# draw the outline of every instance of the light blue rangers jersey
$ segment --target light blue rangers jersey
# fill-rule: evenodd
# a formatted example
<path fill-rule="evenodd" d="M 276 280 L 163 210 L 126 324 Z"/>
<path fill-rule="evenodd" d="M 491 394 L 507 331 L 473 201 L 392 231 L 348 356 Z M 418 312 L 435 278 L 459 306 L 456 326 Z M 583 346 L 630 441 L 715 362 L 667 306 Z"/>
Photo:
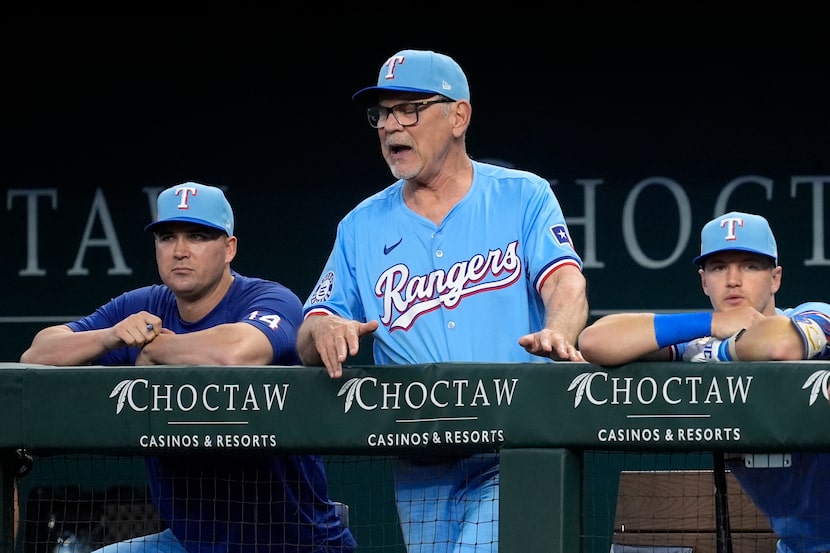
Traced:
<path fill-rule="evenodd" d="M 357 205 L 339 222 L 335 243 L 316 286 L 304 305 L 304 318 L 318 314 L 333 314 L 359 321 L 379 320 L 379 328 L 374 334 L 374 359 L 376 364 L 413 364 L 433 362 L 542 362 L 546 359 L 528 353 L 517 343 L 520 336 L 544 328 L 544 307 L 539 292 L 546 278 L 565 264 L 582 268 L 582 260 L 575 252 L 559 202 L 547 180 L 531 173 L 473 161 L 474 176 L 470 190 L 438 225 L 407 208 L 403 198 L 404 181 L 400 180 Z"/>

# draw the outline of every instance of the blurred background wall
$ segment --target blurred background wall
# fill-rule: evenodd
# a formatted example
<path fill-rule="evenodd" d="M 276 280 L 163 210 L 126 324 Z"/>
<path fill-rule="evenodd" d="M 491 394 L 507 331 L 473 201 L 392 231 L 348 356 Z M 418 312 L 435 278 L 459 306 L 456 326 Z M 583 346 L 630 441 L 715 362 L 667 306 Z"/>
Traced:
<path fill-rule="evenodd" d="M 533 171 L 549 179 L 563 206 L 577 250 L 583 256 L 593 317 L 614 310 L 708 309 L 692 260 L 698 248 L 699 228 L 711 217 L 734 208 L 766 215 L 778 237 L 784 276 L 779 308 L 810 300 L 830 300 L 830 244 L 826 244 L 828 202 L 824 193 L 830 182 L 827 30 L 830 18 L 822 12 L 795 15 L 770 10 L 714 11 L 693 16 L 552 16 L 544 20 L 535 12 L 491 14 L 475 25 L 451 6 L 399 7 L 387 10 L 359 9 L 360 26 L 349 27 L 346 15 L 323 13 L 292 19 L 277 14 L 246 17 L 6 17 L 0 23 L 3 86 L 0 185 L 6 238 L 0 244 L 0 361 L 16 361 L 39 328 L 79 317 L 127 289 L 158 282 L 151 237 L 141 229 L 152 220 L 155 193 L 172 184 L 192 180 L 224 187 L 235 210 L 240 247 L 234 267 L 242 273 L 280 280 L 304 299 L 313 286 L 331 247 L 338 220 L 359 200 L 393 182 L 373 131 L 350 94 L 376 80 L 379 67 L 392 53 L 405 48 L 433 49 L 453 56 L 468 73 L 474 110 L 467 144 L 473 157 Z"/>

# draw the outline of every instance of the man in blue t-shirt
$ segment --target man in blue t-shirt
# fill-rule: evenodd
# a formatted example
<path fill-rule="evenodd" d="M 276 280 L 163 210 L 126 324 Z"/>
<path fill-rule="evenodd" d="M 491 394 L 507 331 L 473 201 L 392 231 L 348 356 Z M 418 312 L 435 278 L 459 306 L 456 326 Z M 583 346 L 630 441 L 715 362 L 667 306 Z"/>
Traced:
<path fill-rule="evenodd" d="M 157 266 L 163 284 L 146 286 L 121 294 L 82 319 L 40 330 L 20 362 L 57 365 L 301 365 L 294 341 L 302 318 L 302 303 L 292 291 L 276 282 L 241 275 L 229 267 L 237 252 L 232 209 L 221 188 L 188 182 L 164 190 L 158 197 L 158 217 L 144 229 L 154 234 Z M 317 455 L 263 455 L 150 457 L 146 460 L 151 497 L 167 529 L 159 533 L 112 544 L 102 549 L 102 553 L 348 553 L 356 549 L 355 539 L 341 521 L 329 494 L 323 460 Z"/>
<path fill-rule="evenodd" d="M 605 366 L 617 366 L 637 360 L 702 362 L 830 359 L 830 305 L 822 302 L 807 302 L 790 309 L 776 308 L 775 295 L 781 286 L 782 267 L 778 265 L 777 243 L 766 219 L 754 214 L 731 211 L 707 223 L 701 232 L 701 252 L 692 262 L 698 266 L 703 291 L 710 299 L 714 311 L 675 314 L 625 313 L 607 315 L 583 330 L 577 343 L 586 361 Z M 791 454 L 791 465 L 778 468 L 749 468 L 737 458 L 729 460 L 729 468 L 743 488 L 766 515 L 778 537 L 777 553 L 816 553 L 830 551 L 830 499 L 825 491 L 830 487 L 830 453 L 795 452 Z"/>

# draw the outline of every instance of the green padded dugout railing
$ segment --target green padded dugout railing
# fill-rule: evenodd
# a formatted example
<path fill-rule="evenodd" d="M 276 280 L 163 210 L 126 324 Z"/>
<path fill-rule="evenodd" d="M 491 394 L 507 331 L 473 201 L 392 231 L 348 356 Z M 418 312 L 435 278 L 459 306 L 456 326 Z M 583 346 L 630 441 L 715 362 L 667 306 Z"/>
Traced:
<path fill-rule="evenodd" d="M 585 363 L 533 364 L 436 364 L 409 366 L 364 366 L 347 368 L 342 379 L 332 380 L 318 367 L 58 367 L 0 364 L 0 454 L 2 458 L 2 533 L 4 551 L 11 550 L 12 488 L 19 447 L 38 455 L 83 452 L 107 454 L 195 454 L 205 450 L 244 451 L 252 454 L 276 451 L 382 455 L 401 453 L 455 453 L 490 450 L 503 452 L 500 552 L 527 551 L 573 553 L 579 544 L 579 450 L 664 452 L 683 451 L 765 452 L 827 449 L 830 444 L 830 403 L 827 398 L 830 362 L 773 362 L 708 364 L 638 363 L 609 369 Z"/>

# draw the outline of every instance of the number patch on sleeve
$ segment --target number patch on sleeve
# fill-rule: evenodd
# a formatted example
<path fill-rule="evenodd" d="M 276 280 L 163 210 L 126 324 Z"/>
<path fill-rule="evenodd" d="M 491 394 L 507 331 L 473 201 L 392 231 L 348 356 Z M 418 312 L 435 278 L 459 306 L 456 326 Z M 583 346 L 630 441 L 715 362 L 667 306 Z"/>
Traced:
<path fill-rule="evenodd" d="M 274 330 L 278 329 L 281 319 L 278 315 L 274 314 L 259 316 L 259 311 L 254 311 L 249 314 L 248 319 L 251 320 L 258 320 L 263 322 L 267 324 L 270 329 Z"/>

